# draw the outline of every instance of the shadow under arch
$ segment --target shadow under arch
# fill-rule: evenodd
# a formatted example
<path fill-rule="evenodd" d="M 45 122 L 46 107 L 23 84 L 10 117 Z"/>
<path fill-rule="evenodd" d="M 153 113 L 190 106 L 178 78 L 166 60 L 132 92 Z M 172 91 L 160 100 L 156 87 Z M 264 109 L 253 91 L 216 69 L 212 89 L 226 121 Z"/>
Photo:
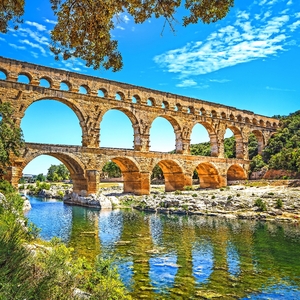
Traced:
<path fill-rule="evenodd" d="M 238 164 L 234 164 L 230 166 L 227 171 L 227 181 L 244 180 L 248 179 L 247 178 L 247 175 L 245 170 L 239 165 Z"/>
<path fill-rule="evenodd" d="M 172 160 L 165 160 L 167 159 L 157 162 L 157 164 L 161 169 L 163 173 L 165 181 L 165 191 L 167 192 L 179 190 L 183 190 L 185 185 L 185 178 L 183 170 L 181 166 L 176 162 Z"/>
<path fill-rule="evenodd" d="M 125 193 L 126 192 L 133 193 L 139 195 L 144 194 L 148 194 L 150 185 L 149 180 L 144 180 L 144 176 L 143 175 L 140 171 L 140 169 L 137 163 L 131 159 L 124 157 L 115 157 L 110 160 L 117 164 L 120 169 L 122 173 L 124 184 L 123 188 Z"/>
<path fill-rule="evenodd" d="M 218 188 L 225 185 L 223 182 L 222 177 L 220 176 L 218 171 L 216 167 L 211 163 L 208 162 L 204 162 L 199 164 L 195 168 L 198 174 L 200 186 L 200 188 Z"/>
<path fill-rule="evenodd" d="M 218 157 L 219 151 L 218 145 L 218 141 L 216 133 L 213 127 L 210 123 L 201 121 L 197 121 L 193 126 L 191 132 L 193 131 L 194 127 L 198 124 L 202 125 L 206 130 L 208 134 L 210 141 L 210 146 L 211 156 L 216 157 Z"/>
<path fill-rule="evenodd" d="M 37 102 L 44 101 L 42 100 L 56 101 L 66 105 L 67 106 L 74 112 L 77 117 L 79 121 L 79 125 L 82 131 L 82 146 L 88 146 L 86 141 L 85 139 L 88 135 L 88 129 L 86 124 L 87 116 L 83 111 L 84 110 L 75 105 L 73 101 L 65 98 L 57 97 L 43 97 L 35 99 L 27 105 L 23 107 L 23 115 L 21 120 L 19 121 L 21 122 L 25 115 L 26 110 L 33 104 Z"/>
<path fill-rule="evenodd" d="M 46 150 L 45 151 L 41 151 L 30 156 L 26 158 L 26 159 L 22 165 L 21 169 L 23 171 L 26 166 L 33 160 L 37 157 L 42 155 L 46 155 L 51 156 L 57 159 L 63 163 L 69 171 L 70 173 L 70 178 L 72 179 L 73 185 L 73 190 L 75 193 L 79 193 L 83 190 L 88 191 L 88 183 L 86 178 L 83 164 L 75 157 L 71 154 L 57 153 L 53 153 Z M 22 176 L 22 171 L 19 175 Z"/>
<path fill-rule="evenodd" d="M 234 136 L 236 144 L 236 158 L 243 159 L 244 159 L 244 153 L 243 138 L 241 132 L 241 130 L 235 126 L 230 125 L 226 126 L 231 130 Z"/>
<path fill-rule="evenodd" d="M 149 134 L 150 136 L 150 130 L 154 122 L 157 118 L 162 118 L 168 121 L 171 125 L 174 131 L 175 137 L 175 147 L 176 153 L 182 153 L 183 151 L 182 139 L 181 134 L 181 127 L 179 123 L 174 117 L 166 115 L 159 115 L 161 114 L 157 115 L 151 120 L 150 121 L 150 125 L 148 129 L 148 132 L 144 132 L 145 134 Z"/>

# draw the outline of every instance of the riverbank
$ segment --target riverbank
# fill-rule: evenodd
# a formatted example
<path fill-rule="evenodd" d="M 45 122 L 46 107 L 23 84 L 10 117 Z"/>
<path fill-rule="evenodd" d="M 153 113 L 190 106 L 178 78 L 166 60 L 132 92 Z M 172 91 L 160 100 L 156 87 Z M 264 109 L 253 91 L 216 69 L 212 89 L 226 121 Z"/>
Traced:
<path fill-rule="evenodd" d="M 167 214 L 177 214 L 214 216 L 223 218 L 240 219 L 265 220 L 283 222 L 300 222 L 300 182 L 296 181 L 289 183 L 283 184 L 283 182 L 274 181 L 272 182 L 252 182 L 245 184 L 239 184 L 217 189 L 202 189 L 179 191 L 165 193 L 162 186 L 153 187 L 151 195 L 140 196 L 118 193 L 115 191 L 105 190 L 101 193 L 106 196 L 110 201 L 114 203 L 114 207 L 123 208 L 131 207 L 139 210 Z"/>

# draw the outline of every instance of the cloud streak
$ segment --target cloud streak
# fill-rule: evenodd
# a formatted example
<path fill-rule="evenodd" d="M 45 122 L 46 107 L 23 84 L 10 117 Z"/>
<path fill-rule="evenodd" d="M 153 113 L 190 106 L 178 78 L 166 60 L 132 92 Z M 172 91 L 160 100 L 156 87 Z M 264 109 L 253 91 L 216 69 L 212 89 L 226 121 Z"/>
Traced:
<path fill-rule="evenodd" d="M 168 72 L 178 74 L 178 79 L 184 80 L 176 86 L 185 87 L 184 82 L 189 82 L 191 76 L 196 76 L 213 72 L 224 68 L 229 67 L 259 59 L 270 57 L 287 50 L 286 46 L 291 40 L 290 33 L 296 31 L 300 26 L 300 20 L 297 20 L 298 13 L 292 15 L 285 11 L 279 11 L 276 15 L 270 12 L 270 6 L 276 5 L 279 0 L 261 0 L 252 11 L 239 11 L 236 15 L 236 20 L 229 25 L 223 27 L 212 33 L 203 41 L 191 42 L 180 48 L 171 50 L 154 57 L 154 61 Z"/>

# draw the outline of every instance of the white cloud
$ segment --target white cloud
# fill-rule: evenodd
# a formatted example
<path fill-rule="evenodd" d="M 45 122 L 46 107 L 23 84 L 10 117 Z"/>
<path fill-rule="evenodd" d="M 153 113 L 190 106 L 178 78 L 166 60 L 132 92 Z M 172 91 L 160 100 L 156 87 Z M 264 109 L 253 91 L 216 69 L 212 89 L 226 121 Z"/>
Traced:
<path fill-rule="evenodd" d="M 183 81 L 175 86 L 180 87 L 188 87 L 197 85 L 197 81 L 196 83 L 195 81 L 191 79 L 186 79 L 188 80 L 183 80 Z"/>
<path fill-rule="evenodd" d="M 46 24 L 47 23 L 56 25 L 57 23 L 57 21 L 46 19 L 45 20 Z"/>
<path fill-rule="evenodd" d="M 46 53 L 45 49 L 41 46 L 37 44 L 31 42 L 26 39 L 24 40 L 19 41 L 24 44 L 26 44 L 34 48 L 35 48 L 39 49 L 44 56 L 47 56 Z"/>
<path fill-rule="evenodd" d="M 273 87 L 266 86 L 267 91 L 268 90 L 277 91 L 292 92 L 295 92 L 295 90 L 291 89 L 285 89 Z"/>
<path fill-rule="evenodd" d="M 257 14 L 257 5 L 252 12 L 239 11 L 236 15 L 236 21 L 213 32 L 204 40 L 188 43 L 183 47 L 171 50 L 154 57 L 154 61 L 167 71 L 171 73 L 176 73 L 181 81 L 178 86 L 182 86 L 194 82 L 190 77 L 213 72 L 228 67 L 279 54 L 281 51 L 286 51 L 292 39 L 291 32 L 300 26 L 300 21 L 295 21 L 295 15 L 282 14 L 282 11 L 274 14 L 269 6 L 259 8 L 259 14 Z M 267 0 L 262 0 L 257 4 L 262 5 L 267 3 Z M 269 1 L 268 3 L 272 5 L 278 1 Z"/>
<path fill-rule="evenodd" d="M 37 30 L 41 31 L 45 31 L 46 29 L 46 27 L 45 26 L 35 22 L 27 21 L 25 23 L 31 26 L 33 26 L 37 28 Z"/>
<path fill-rule="evenodd" d="M 292 5 L 293 4 L 292 0 L 289 0 L 287 3 L 287 5 Z"/>
<path fill-rule="evenodd" d="M 117 28 L 115 29 L 125 30 L 125 28 L 119 25 L 115 27 Z"/>
<path fill-rule="evenodd" d="M 5 41 L 5 39 L 1 37 L 0 36 L 0 41 Z"/>
<path fill-rule="evenodd" d="M 295 22 L 290 25 L 290 28 L 293 33 L 299 26 L 300 28 L 300 20 L 299 20 Z"/>
<path fill-rule="evenodd" d="M 22 46 L 19 46 L 15 44 L 11 43 L 9 43 L 9 47 L 10 46 L 16 49 L 21 50 L 26 50 L 26 47 Z"/>
<path fill-rule="evenodd" d="M 211 79 L 208 81 L 212 82 L 221 83 L 226 83 L 231 81 L 232 80 L 224 79 Z"/>
<path fill-rule="evenodd" d="M 126 24 L 130 21 L 129 17 L 125 14 L 123 17 L 123 20 Z"/>
<path fill-rule="evenodd" d="M 39 57 L 38 53 L 32 51 L 29 53 L 31 53 L 33 57 L 37 59 L 38 57 L 39 59 Z"/>
<path fill-rule="evenodd" d="M 48 38 L 44 36 L 39 34 L 40 33 L 35 32 L 28 28 L 22 28 L 22 27 L 17 30 L 19 31 L 21 36 L 28 37 L 28 36 L 30 37 L 37 42 L 41 44 L 47 45 L 48 47 L 49 43 L 49 39 Z"/>

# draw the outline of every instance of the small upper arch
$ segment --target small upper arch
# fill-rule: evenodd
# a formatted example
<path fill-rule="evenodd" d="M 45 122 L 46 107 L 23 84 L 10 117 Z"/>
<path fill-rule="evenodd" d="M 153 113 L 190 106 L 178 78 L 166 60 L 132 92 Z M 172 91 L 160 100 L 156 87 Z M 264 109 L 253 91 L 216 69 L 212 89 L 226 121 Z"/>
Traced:
<path fill-rule="evenodd" d="M 221 112 L 221 117 L 222 119 L 226 119 L 227 117 L 225 112 Z"/>
<path fill-rule="evenodd" d="M 150 106 L 155 106 L 155 99 L 153 97 L 149 97 L 147 100 L 147 105 Z"/>
<path fill-rule="evenodd" d="M 90 94 L 91 91 L 88 85 L 84 84 L 80 86 L 79 89 L 79 93 L 84 94 Z"/>
<path fill-rule="evenodd" d="M 251 123 L 249 118 L 247 117 L 245 117 L 245 123 L 247 123 L 247 124 Z"/>
<path fill-rule="evenodd" d="M 124 101 L 125 100 L 125 96 L 123 92 L 119 91 L 118 91 L 115 96 L 115 100 Z"/>
<path fill-rule="evenodd" d="M 41 86 L 47 88 L 52 88 L 53 82 L 51 78 L 47 76 L 44 76 L 40 78 L 40 81 L 39 86 Z"/>
<path fill-rule="evenodd" d="M 174 108 L 174 110 L 179 112 L 182 111 L 182 105 L 178 103 L 177 103 Z"/>
<path fill-rule="evenodd" d="M 200 110 L 200 115 L 205 116 L 206 114 L 206 110 L 202 107 Z"/>
<path fill-rule="evenodd" d="M 68 81 L 65 80 L 61 82 L 60 85 L 60 90 L 69 91 L 73 90 L 72 89 L 72 84 Z"/>
<path fill-rule="evenodd" d="M 229 117 L 230 120 L 233 121 L 235 120 L 235 118 L 233 114 L 231 113 Z"/>
<path fill-rule="evenodd" d="M 195 113 L 195 108 L 193 106 L 189 106 L 188 109 L 188 113 L 193 114 Z"/>
<path fill-rule="evenodd" d="M 8 74 L 6 70 L 2 68 L 0 68 L 0 80 L 6 80 L 8 76 Z"/>
<path fill-rule="evenodd" d="M 268 120 L 266 123 L 266 127 L 271 127 L 271 124 Z"/>
<path fill-rule="evenodd" d="M 162 108 L 165 109 L 169 109 L 169 103 L 168 102 L 164 100 L 162 103 Z"/>
<path fill-rule="evenodd" d="M 241 115 L 238 115 L 237 118 L 238 122 L 242 122 L 243 119 Z"/>
<path fill-rule="evenodd" d="M 30 73 L 26 72 L 20 72 L 18 75 L 18 79 L 17 81 L 21 83 L 30 84 L 32 80 L 32 75 Z"/>
<path fill-rule="evenodd" d="M 109 97 L 108 96 L 108 93 L 106 89 L 104 88 L 100 88 L 98 91 L 98 97 L 105 98 Z"/>
<path fill-rule="evenodd" d="M 217 112 L 214 110 L 212 110 L 211 113 L 211 117 L 216 118 L 217 118 Z"/>
<path fill-rule="evenodd" d="M 265 122 L 261 119 L 259 122 L 260 127 L 261 126 L 264 126 Z"/>
<path fill-rule="evenodd" d="M 257 119 L 255 118 L 254 117 L 252 121 L 253 125 L 257 125 L 258 123 Z"/>
<path fill-rule="evenodd" d="M 132 96 L 132 103 L 140 104 L 141 103 L 141 99 L 139 95 L 136 94 Z"/>

